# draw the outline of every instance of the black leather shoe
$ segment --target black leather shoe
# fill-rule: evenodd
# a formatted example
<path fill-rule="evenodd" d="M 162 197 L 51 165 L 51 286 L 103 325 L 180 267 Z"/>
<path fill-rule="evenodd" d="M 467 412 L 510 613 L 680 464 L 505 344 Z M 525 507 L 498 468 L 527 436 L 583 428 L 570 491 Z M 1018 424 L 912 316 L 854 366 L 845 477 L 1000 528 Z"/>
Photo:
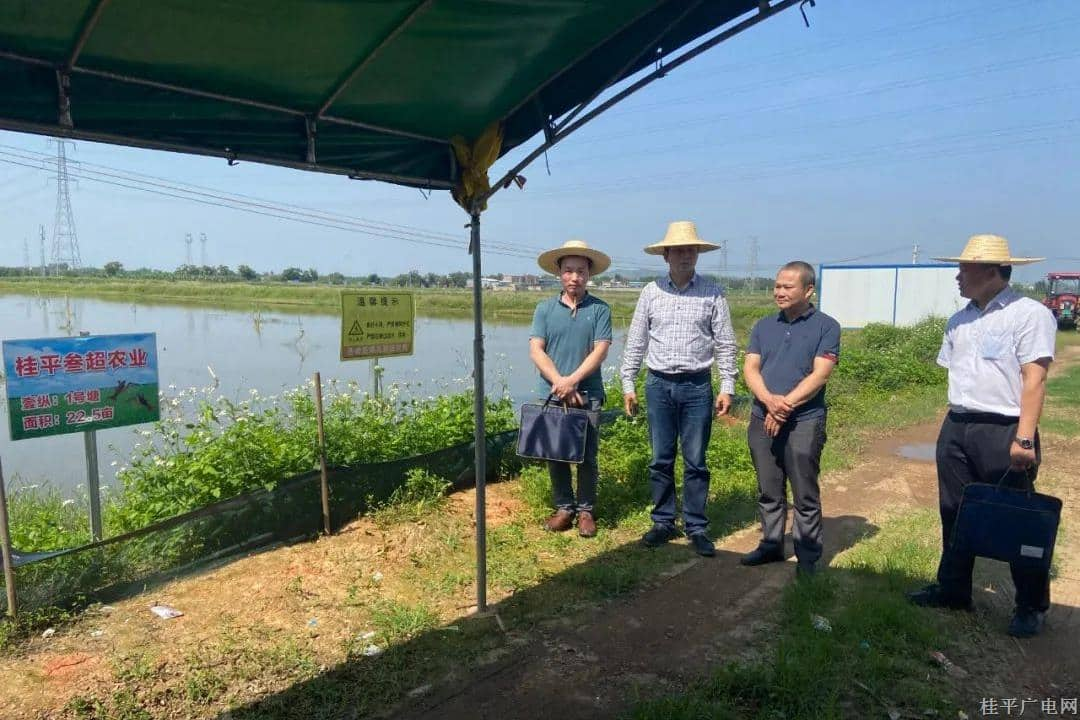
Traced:
<path fill-rule="evenodd" d="M 906 598 L 914 604 L 923 607 L 940 608 L 969 611 L 973 610 L 972 600 L 968 598 L 960 598 L 946 594 L 938 584 L 931 584 L 917 591 L 906 593 Z"/>
<path fill-rule="evenodd" d="M 713 542 L 705 532 L 690 534 L 690 542 L 695 552 L 704 557 L 713 557 L 715 554 L 715 547 Z"/>
<path fill-rule="evenodd" d="M 757 566 L 774 562 L 783 562 L 785 559 L 781 547 L 759 546 L 755 550 L 741 556 L 740 563 L 745 566 Z"/>
<path fill-rule="evenodd" d="M 1041 632 L 1044 622 L 1044 613 L 1028 608 L 1019 606 L 1015 609 L 1007 631 L 1010 636 L 1021 638 L 1028 638 L 1036 636 Z"/>
<path fill-rule="evenodd" d="M 677 530 L 673 527 L 668 527 L 660 525 L 654 525 L 642 538 L 642 543 L 647 547 L 654 548 L 665 544 L 677 536 Z"/>

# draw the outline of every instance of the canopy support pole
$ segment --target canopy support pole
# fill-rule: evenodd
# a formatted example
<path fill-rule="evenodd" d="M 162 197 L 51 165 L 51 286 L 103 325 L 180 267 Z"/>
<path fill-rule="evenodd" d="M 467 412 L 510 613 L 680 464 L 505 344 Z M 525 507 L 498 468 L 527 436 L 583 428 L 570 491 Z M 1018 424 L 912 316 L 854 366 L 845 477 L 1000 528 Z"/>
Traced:
<path fill-rule="evenodd" d="M 480 212 L 474 208 L 471 212 L 471 228 L 470 249 L 473 267 L 474 365 L 475 467 L 475 512 L 476 534 L 476 605 L 478 614 L 487 610 L 486 584 L 486 462 L 487 458 L 485 416 L 484 355 L 481 268 L 480 225 Z"/>

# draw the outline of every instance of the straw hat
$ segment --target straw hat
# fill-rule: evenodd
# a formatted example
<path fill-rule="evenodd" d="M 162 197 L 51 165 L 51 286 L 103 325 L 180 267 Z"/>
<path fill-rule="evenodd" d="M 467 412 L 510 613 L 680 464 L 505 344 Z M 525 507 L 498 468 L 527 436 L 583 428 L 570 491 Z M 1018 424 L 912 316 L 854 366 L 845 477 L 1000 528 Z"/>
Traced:
<path fill-rule="evenodd" d="M 570 256 L 580 256 L 591 260 L 590 275 L 597 275 L 606 270 L 610 265 L 611 261 L 609 256 L 597 250 L 588 247 L 583 240 L 569 240 L 559 247 L 542 253 L 538 258 L 538 264 L 545 271 L 556 276 L 560 275 L 559 263 L 562 258 Z"/>
<path fill-rule="evenodd" d="M 935 260 L 951 262 L 988 264 L 997 265 L 1022 265 L 1036 262 L 1046 259 L 1031 257 L 1012 257 L 1005 237 L 989 234 L 973 235 L 968 241 L 961 255 L 956 257 L 934 257 Z"/>
<path fill-rule="evenodd" d="M 685 247 L 690 246 L 699 248 L 699 252 L 706 252 L 719 249 L 720 246 L 701 240 L 698 236 L 695 224 L 690 221 L 677 221 L 669 224 L 665 237 L 661 242 L 647 246 L 644 250 L 647 254 L 662 255 L 666 249 L 674 247 Z"/>

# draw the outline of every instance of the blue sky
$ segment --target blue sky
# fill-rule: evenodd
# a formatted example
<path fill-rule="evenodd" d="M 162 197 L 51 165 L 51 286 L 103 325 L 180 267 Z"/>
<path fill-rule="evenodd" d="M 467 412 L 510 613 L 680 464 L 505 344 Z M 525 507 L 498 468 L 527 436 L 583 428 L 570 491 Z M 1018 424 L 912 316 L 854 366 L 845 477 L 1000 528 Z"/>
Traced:
<path fill-rule="evenodd" d="M 936 254 L 957 254 L 971 233 L 1006 234 L 1016 255 L 1046 255 L 1052 260 L 1017 271 L 1018 279 L 1031 281 L 1053 269 L 1080 269 L 1080 248 L 1073 247 L 1080 165 L 1080 5 L 1066 0 L 977 0 L 885 2 L 862 0 L 818 0 L 806 29 L 797 10 L 788 11 L 711 50 L 597 119 L 525 170 L 528 184 L 495 195 L 483 220 L 484 238 L 511 252 L 485 252 L 485 271 L 536 271 L 535 253 L 576 236 L 612 254 L 615 270 L 635 272 L 664 266 L 640 248 L 661 238 L 669 220 L 694 219 L 705 239 L 728 242 L 728 274 L 746 274 L 755 238 L 760 275 L 795 257 L 814 262 L 909 262 L 917 242 L 924 262 Z M 466 217 L 443 192 L 425 199 L 419 191 L 277 168 L 77 142 L 69 152 L 75 173 L 100 166 L 267 200 L 427 232 L 437 245 L 387 241 L 377 229 L 359 233 L 278 219 L 103 184 L 84 177 L 71 190 L 83 262 L 172 269 L 185 261 L 184 234 L 193 234 L 192 260 L 200 262 L 199 232 L 207 234 L 206 262 L 275 271 L 290 266 L 354 274 L 468 270 Z M 23 239 L 29 240 L 31 262 L 37 264 L 39 223 L 51 234 L 56 200 L 55 182 L 47 166 L 31 168 L 10 164 L 12 150 L 54 156 L 56 148 L 43 137 L 0 132 L 0 247 L 7 265 L 23 264 Z M 699 269 L 721 272 L 721 253 L 703 255 Z M 525 151 L 514 151 L 491 174 L 507 169 Z"/>

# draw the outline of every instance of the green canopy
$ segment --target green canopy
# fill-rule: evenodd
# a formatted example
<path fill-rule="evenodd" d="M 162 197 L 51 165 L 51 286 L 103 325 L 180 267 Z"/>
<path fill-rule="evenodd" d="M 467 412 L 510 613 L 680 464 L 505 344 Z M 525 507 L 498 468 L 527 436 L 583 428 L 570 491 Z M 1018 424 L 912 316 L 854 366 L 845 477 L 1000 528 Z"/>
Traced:
<path fill-rule="evenodd" d="M 744 0 L 75 0 L 7 0 L 0 7 L 0 128 L 278 164 L 428 188 L 451 188 L 461 175 L 449 142 L 456 135 L 473 142 L 488 126 L 502 125 L 501 155 L 545 129 L 554 130 L 550 123 L 609 86 L 745 13 L 766 16 L 791 3 Z"/>

